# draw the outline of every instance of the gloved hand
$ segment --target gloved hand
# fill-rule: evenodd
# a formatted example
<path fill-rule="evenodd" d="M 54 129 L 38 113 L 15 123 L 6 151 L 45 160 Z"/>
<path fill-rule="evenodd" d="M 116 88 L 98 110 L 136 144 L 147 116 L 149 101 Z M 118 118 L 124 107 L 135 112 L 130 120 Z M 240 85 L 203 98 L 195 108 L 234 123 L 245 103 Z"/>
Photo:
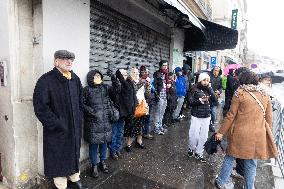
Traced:
<path fill-rule="evenodd" d="M 106 73 L 107 76 L 112 77 L 113 75 L 113 74 L 112 70 L 108 69 Z"/>

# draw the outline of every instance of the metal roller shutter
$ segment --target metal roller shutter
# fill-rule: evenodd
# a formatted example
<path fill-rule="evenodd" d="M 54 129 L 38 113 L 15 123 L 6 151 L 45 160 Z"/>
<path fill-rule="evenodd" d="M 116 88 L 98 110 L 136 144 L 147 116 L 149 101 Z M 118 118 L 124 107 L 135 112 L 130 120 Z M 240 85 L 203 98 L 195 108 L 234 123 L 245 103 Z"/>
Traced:
<path fill-rule="evenodd" d="M 158 62 L 161 60 L 168 60 L 170 51 L 170 38 L 163 35 L 135 21 L 96 1 L 91 1 L 90 43 L 90 69 L 97 69 L 105 73 L 110 63 L 115 70 L 121 68 L 128 69 L 132 67 L 139 67 L 143 65 L 147 66 L 151 74 L 158 68 Z"/>

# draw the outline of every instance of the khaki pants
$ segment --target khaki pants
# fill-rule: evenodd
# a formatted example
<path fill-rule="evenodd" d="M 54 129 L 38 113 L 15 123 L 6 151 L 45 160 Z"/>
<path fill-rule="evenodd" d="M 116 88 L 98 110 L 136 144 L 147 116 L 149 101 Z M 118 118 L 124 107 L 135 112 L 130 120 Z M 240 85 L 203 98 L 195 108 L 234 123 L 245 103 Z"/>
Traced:
<path fill-rule="evenodd" d="M 55 186 L 59 189 L 66 189 L 67 187 L 67 177 L 55 177 L 57 178 L 53 178 Z M 72 182 L 76 182 L 80 180 L 80 172 L 78 173 L 76 173 L 70 176 L 69 175 L 69 180 Z"/>

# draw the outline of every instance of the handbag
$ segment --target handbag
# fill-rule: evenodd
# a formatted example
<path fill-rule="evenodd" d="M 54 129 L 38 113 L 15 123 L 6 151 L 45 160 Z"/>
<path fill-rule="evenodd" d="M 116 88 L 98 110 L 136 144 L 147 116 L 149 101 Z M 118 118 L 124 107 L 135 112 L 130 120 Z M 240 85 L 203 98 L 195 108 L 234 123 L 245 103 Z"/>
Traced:
<path fill-rule="evenodd" d="M 267 150 L 269 153 L 274 155 L 274 157 L 277 157 L 278 151 L 276 145 L 274 141 L 274 138 L 270 127 L 268 122 L 265 120 L 266 135 L 266 140 L 268 147 L 267 145 Z M 251 92 L 247 91 L 257 102 L 261 108 L 263 113 L 264 119 L 265 119 L 265 109 L 263 105 L 257 97 Z"/>
<path fill-rule="evenodd" d="M 145 100 L 142 100 L 136 107 L 134 116 L 136 117 L 134 118 L 139 118 L 143 116 L 147 115 L 148 110 L 148 106 Z"/>

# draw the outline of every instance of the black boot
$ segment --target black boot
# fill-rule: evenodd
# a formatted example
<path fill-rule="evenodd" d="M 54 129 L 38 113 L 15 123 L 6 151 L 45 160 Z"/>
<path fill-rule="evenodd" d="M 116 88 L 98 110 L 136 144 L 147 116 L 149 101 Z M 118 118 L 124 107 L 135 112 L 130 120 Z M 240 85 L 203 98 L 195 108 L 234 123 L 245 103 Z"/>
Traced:
<path fill-rule="evenodd" d="M 109 173 L 108 167 L 107 166 L 105 162 L 106 161 L 101 161 L 99 164 L 99 166 L 100 170 L 104 173 Z"/>
<path fill-rule="evenodd" d="M 87 187 L 83 185 L 81 181 L 79 180 L 80 181 L 74 182 L 68 181 L 68 186 L 70 186 L 70 188 L 75 189 L 89 189 Z"/>
<path fill-rule="evenodd" d="M 98 178 L 99 176 L 98 172 L 97 165 L 93 166 L 92 165 L 91 176 L 94 178 Z"/>
<path fill-rule="evenodd" d="M 141 144 L 137 142 L 135 144 L 136 147 L 142 149 L 146 149 L 146 148 L 142 142 Z"/>
<path fill-rule="evenodd" d="M 132 150 L 131 145 L 127 145 L 125 148 L 125 149 L 127 152 L 131 152 Z"/>

